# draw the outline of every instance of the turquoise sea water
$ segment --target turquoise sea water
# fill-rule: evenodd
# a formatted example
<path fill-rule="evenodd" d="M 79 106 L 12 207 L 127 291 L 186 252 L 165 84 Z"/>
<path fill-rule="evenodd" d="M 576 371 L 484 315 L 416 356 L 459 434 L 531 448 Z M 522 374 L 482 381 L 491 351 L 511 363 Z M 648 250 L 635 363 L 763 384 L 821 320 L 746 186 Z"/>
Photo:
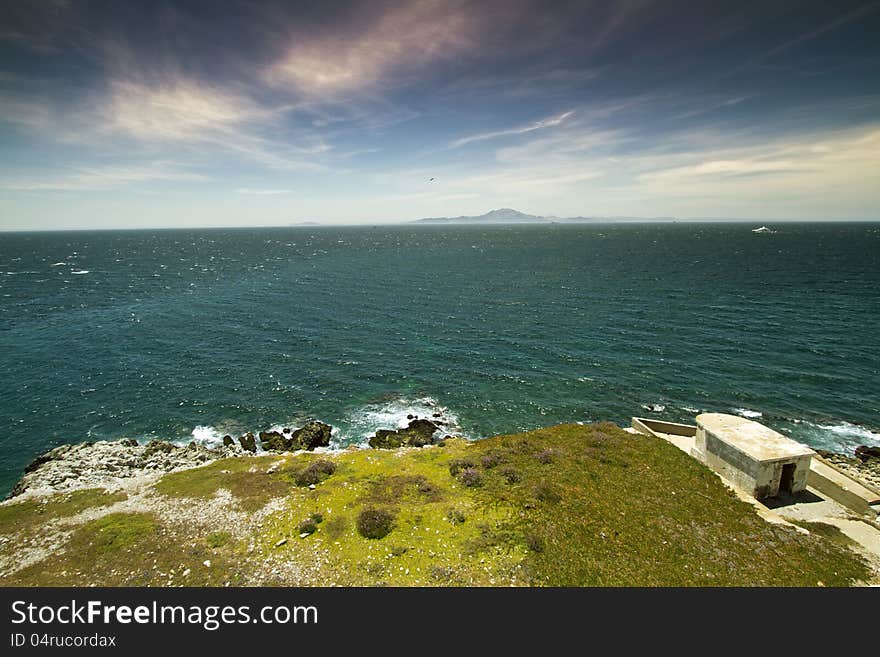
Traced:
<path fill-rule="evenodd" d="M 880 224 L 777 224 L 773 234 L 755 234 L 747 224 L 646 224 L 586 226 L 432 226 L 0 234 L 0 492 L 7 493 L 27 462 L 57 443 L 122 438 L 217 441 L 223 434 L 295 425 L 312 416 L 333 424 L 335 445 L 363 442 L 376 428 L 397 426 L 410 413 L 424 415 L 441 407 L 460 433 L 474 438 L 568 421 L 611 420 L 626 424 L 649 403 L 667 407 L 655 416 L 682 422 L 702 410 L 747 414 L 810 445 L 847 451 L 859 444 L 880 444 Z"/>

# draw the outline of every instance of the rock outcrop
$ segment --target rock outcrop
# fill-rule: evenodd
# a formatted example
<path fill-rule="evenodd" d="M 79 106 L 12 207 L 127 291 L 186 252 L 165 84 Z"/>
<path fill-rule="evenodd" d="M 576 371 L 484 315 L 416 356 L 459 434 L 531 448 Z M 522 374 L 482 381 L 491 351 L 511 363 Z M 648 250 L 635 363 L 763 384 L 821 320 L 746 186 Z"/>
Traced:
<path fill-rule="evenodd" d="M 58 491 L 97 487 L 114 488 L 123 480 L 145 475 L 189 468 L 205 464 L 222 457 L 241 453 L 235 447 L 211 449 L 193 442 L 184 448 L 165 441 L 154 440 L 143 446 L 130 439 L 115 441 L 102 441 L 60 446 L 38 457 L 25 468 L 25 474 L 12 491 L 10 498 L 32 489 L 50 489 Z"/>
<path fill-rule="evenodd" d="M 434 436 L 439 427 L 433 422 L 426 419 L 412 419 L 407 427 L 395 430 L 380 429 L 369 440 L 370 447 L 384 449 L 391 449 L 404 446 L 413 447 L 422 447 L 435 443 Z"/>
<path fill-rule="evenodd" d="M 260 432 L 259 436 L 262 448 L 267 451 L 288 452 L 302 450 L 313 450 L 318 447 L 325 447 L 329 445 L 332 429 L 330 425 L 317 421 L 310 421 L 301 428 L 291 432 L 287 429 L 283 434 L 276 431 Z"/>

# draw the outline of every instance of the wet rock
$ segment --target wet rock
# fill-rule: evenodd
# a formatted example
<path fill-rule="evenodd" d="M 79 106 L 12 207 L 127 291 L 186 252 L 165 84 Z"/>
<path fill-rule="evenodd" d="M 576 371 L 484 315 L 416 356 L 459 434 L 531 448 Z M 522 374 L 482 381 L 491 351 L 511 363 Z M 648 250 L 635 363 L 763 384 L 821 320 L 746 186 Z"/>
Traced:
<path fill-rule="evenodd" d="M 317 421 L 311 421 L 299 429 L 293 432 L 291 438 L 294 449 L 314 450 L 317 447 L 329 446 L 332 430 L 330 425 Z"/>
<path fill-rule="evenodd" d="M 880 459 L 880 447 L 860 445 L 855 450 L 855 456 L 864 463 L 871 459 Z"/>
<path fill-rule="evenodd" d="M 391 449 L 404 446 L 415 447 L 421 447 L 434 443 L 433 437 L 438 428 L 436 424 L 426 419 L 413 419 L 405 429 L 389 430 L 380 429 L 369 441 L 369 445 L 374 448 Z"/>
<path fill-rule="evenodd" d="M 256 441 L 254 435 L 249 432 L 239 438 L 239 442 L 243 450 L 248 451 L 254 453 L 256 452 Z"/>
<path fill-rule="evenodd" d="M 136 440 L 132 439 L 123 439 L 119 441 L 119 444 L 126 447 L 137 447 L 140 445 L 139 444 Z"/>
<path fill-rule="evenodd" d="M 282 434 L 276 431 L 260 431 L 259 436 L 262 448 L 267 451 L 273 451 L 282 452 L 291 451 L 291 441 Z"/>
<path fill-rule="evenodd" d="M 230 447 L 234 445 L 234 441 L 232 437 L 229 435 L 224 435 L 222 441 L 223 439 L 223 445 L 226 447 Z"/>

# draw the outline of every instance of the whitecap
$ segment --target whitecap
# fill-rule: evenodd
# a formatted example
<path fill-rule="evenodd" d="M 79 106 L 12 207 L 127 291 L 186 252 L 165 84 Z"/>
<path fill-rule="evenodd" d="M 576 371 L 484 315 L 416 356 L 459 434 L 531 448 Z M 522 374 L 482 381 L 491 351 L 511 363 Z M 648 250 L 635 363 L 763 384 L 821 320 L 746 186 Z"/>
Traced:
<path fill-rule="evenodd" d="M 78 270 L 71 270 L 70 274 L 74 275 L 78 275 L 89 274 L 91 270 L 82 270 L 76 269 Z"/>
<path fill-rule="evenodd" d="M 207 425 L 198 425 L 192 430 L 191 434 L 192 438 L 196 443 L 210 447 L 220 446 L 222 443 L 223 434 L 213 426 Z"/>
<path fill-rule="evenodd" d="M 755 418 L 759 418 L 763 416 L 762 412 L 749 409 L 740 408 L 733 409 L 735 413 L 743 417 L 751 419 Z"/>
<path fill-rule="evenodd" d="M 378 429 L 398 429 L 407 427 L 410 421 L 415 418 L 427 419 L 440 425 L 436 435 L 455 435 L 467 437 L 461 430 L 459 416 L 448 408 L 442 405 L 434 398 L 425 396 L 418 398 L 399 398 L 385 402 L 370 404 L 354 409 L 340 422 L 340 426 L 334 430 L 330 445 L 339 447 L 357 444 L 365 445 Z"/>
<path fill-rule="evenodd" d="M 51 267 L 63 266 L 67 264 L 66 262 L 56 262 L 58 263 L 53 263 L 48 266 L 52 266 Z"/>

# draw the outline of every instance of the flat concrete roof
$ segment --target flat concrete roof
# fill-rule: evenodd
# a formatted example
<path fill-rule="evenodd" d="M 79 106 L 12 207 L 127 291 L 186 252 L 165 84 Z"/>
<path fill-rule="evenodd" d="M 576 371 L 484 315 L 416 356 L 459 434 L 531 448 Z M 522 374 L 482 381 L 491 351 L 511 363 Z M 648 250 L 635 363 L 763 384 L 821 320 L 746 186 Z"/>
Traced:
<path fill-rule="evenodd" d="M 704 413 L 696 417 L 697 425 L 704 428 L 717 437 L 756 461 L 762 462 L 783 460 L 798 457 L 816 455 L 813 450 L 757 422 L 733 415 L 716 413 Z"/>

